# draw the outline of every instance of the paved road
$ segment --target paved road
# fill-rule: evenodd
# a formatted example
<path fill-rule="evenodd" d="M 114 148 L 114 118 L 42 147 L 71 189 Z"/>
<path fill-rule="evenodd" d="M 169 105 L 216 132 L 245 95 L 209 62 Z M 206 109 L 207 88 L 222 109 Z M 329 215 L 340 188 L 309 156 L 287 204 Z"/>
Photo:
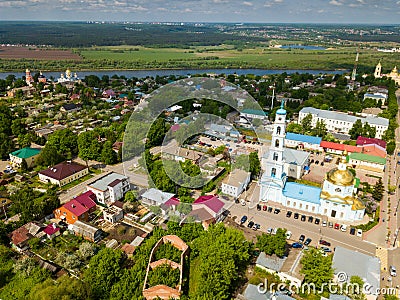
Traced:
<path fill-rule="evenodd" d="M 258 211 L 255 209 L 251 209 L 247 206 L 242 206 L 239 204 L 235 204 L 230 209 L 232 217 L 237 216 L 238 223 L 243 215 L 248 215 L 248 220 L 252 220 L 261 225 L 260 232 L 266 232 L 268 227 L 278 227 L 285 228 L 292 232 L 292 239 L 297 240 L 301 234 L 312 239 L 311 246 L 316 246 L 320 238 L 326 240 L 332 244 L 331 248 L 338 246 L 344 247 L 370 255 L 375 256 L 376 246 L 368 242 L 364 241 L 359 237 L 353 236 L 349 234 L 349 231 L 344 232 L 312 223 L 307 222 L 303 222 L 299 219 L 289 218 L 286 217 L 286 210 L 282 210 L 279 214 L 269 213 L 266 211 Z"/>

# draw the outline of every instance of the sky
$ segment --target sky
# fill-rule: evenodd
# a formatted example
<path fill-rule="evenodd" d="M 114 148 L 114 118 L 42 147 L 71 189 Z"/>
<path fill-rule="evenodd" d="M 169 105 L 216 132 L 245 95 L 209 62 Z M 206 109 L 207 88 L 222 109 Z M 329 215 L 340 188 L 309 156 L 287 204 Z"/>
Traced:
<path fill-rule="evenodd" d="M 51 0 L 0 0 L 0 20 L 32 20 L 55 21 L 129 21 L 133 22 L 148 21 L 173 22 L 202 22 L 289 23 L 368 23 L 400 24 L 400 0 Z"/>

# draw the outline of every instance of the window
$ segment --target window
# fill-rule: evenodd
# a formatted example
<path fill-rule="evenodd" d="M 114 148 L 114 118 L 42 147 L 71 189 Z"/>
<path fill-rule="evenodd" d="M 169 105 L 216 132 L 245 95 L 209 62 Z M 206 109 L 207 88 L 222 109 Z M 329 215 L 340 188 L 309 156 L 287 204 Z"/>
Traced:
<path fill-rule="evenodd" d="M 309 206 L 307 204 L 306 206 L 306 210 L 308 210 Z"/>
<path fill-rule="evenodd" d="M 276 130 L 276 134 L 278 134 L 278 136 L 281 132 L 281 128 L 279 125 Z"/>
<path fill-rule="evenodd" d="M 302 203 L 300 203 L 299 206 L 300 210 L 302 207 Z"/>
<path fill-rule="evenodd" d="M 287 203 L 288 207 L 289 206 L 291 202 L 288 200 Z"/>
<path fill-rule="evenodd" d="M 279 147 L 279 141 L 277 138 L 275 142 L 275 147 Z"/>
<path fill-rule="evenodd" d="M 273 160 L 276 161 L 278 160 L 278 154 L 275 152 L 273 155 Z"/>
<path fill-rule="evenodd" d="M 344 213 L 342 212 L 341 211 L 340 218 L 343 218 L 344 217 Z"/>
<path fill-rule="evenodd" d="M 315 211 L 315 207 L 313 205 L 312 210 L 313 213 Z"/>
<path fill-rule="evenodd" d="M 336 192 L 340 193 L 341 191 L 341 189 L 340 188 L 336 188 L 335 191 Z"/>
<path fill-rule="evenodd" d="M 272 168 L 271 171 L 271 177 L 275 177 L 276 175 L 276 168 Z"/>

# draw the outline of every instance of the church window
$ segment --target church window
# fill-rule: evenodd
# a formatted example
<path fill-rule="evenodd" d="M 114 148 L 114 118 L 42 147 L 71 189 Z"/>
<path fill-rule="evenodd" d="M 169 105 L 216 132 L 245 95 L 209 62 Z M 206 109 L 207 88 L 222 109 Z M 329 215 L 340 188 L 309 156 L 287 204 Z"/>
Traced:
<path fill-rule="evenodd" d="M 279 125 L 276 130 L 276 133 L 279 135 L 281 132 L 281 128 Z"/>
<path fill-rule="evenodd" d="M 306 206 L 306 210 L 308 210 L 309 206 L 307 204 Z"/>
<path fill-rule="evenodd" d="M 313 213 L 315 211 L 315 207 L 313 205 L 312 210 Z"/>
<path fill-rule="evenodd" d="M 341 211 L 340 218 L 343 218 L 344 217 L 344 213 L 342 212 Z"/>
<path fill-rule="evenodd" d="M 279 147 L 279 140 L 277 139 L 276 138 L 275 147 Z"/>
<path fill-rule="evenodd" d="M 276 173 L 276 168 L 272 168 L 271 171 L 271 177 L 275 177 Z"/>
<path fill-rule="evenodd" d="M 327 213 L 327 209 L 324 209 L 324 213 L 326 216 Z"/>
<path fill-rule="evenodd" d="M 336 188 L 335 191 L 336 192 L 340 193 L 341 191 L 341 189 L 340 188 Z"/>
<path fill-rule="evenodd" d="M 302 207 L 302 203 L 300 203 L 299 206 L 300 210 Z"/>
<path fill-rule="evenodd" d="M 293 207 L 296 207 L 296 202 L 293 202 Z"/>
<path fill-rule="evenodd" d="M 291 202 L 289 200 L 288 199 L 287 204 L 289 207 Z"/>
<path fill-rule="evenodd" d="M 276 161 L 278 160 L 278 154 L 275 152 L 273 155 L 273 160 Z"/>

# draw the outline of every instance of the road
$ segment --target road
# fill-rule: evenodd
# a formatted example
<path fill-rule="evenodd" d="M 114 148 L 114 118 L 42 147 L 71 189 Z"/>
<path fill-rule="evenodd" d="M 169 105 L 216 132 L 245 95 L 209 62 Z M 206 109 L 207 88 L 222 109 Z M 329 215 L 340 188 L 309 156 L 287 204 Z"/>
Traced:
<path fill-rule="evenodd" d="M 370 255 L 375 256 L 376 248 L 374 244 L 364 241 L 359 237 L 353 236 L 349 234 L 349 229 L 345 232 L 344 232 L 312 223 L 307 222 L 303 222 L 299 219 L 289 218 L 286 217 L 286 210 L 282 210 L 279 214 L 270 213 L 266 211 L 259 211 L 255 208 L 252 209 L 247 206 L 243 206 L 239 204 L 235 204 L 230 209 L 232 219 L 235 215 L 238 223 L 243 215 L 248 216 L 248 220 L 246 223 L 251 220 L 261 225 L 260 232 L 266 232 L 267 228 L 272 227 L 285 228 L 292 232 L 292 240 L 296 242 L 300 235 L 304 234 L 306 238 L 310 237 L 312 240 L 311 246 L 316 246 L 320 238 L 328 241 L 332 244 L 331 248 L 338 246 L 344 247 Z M 270 202 L 269 206 L 273 206 Z M 297 211 L 302 215 L 301 211 Z"/>

